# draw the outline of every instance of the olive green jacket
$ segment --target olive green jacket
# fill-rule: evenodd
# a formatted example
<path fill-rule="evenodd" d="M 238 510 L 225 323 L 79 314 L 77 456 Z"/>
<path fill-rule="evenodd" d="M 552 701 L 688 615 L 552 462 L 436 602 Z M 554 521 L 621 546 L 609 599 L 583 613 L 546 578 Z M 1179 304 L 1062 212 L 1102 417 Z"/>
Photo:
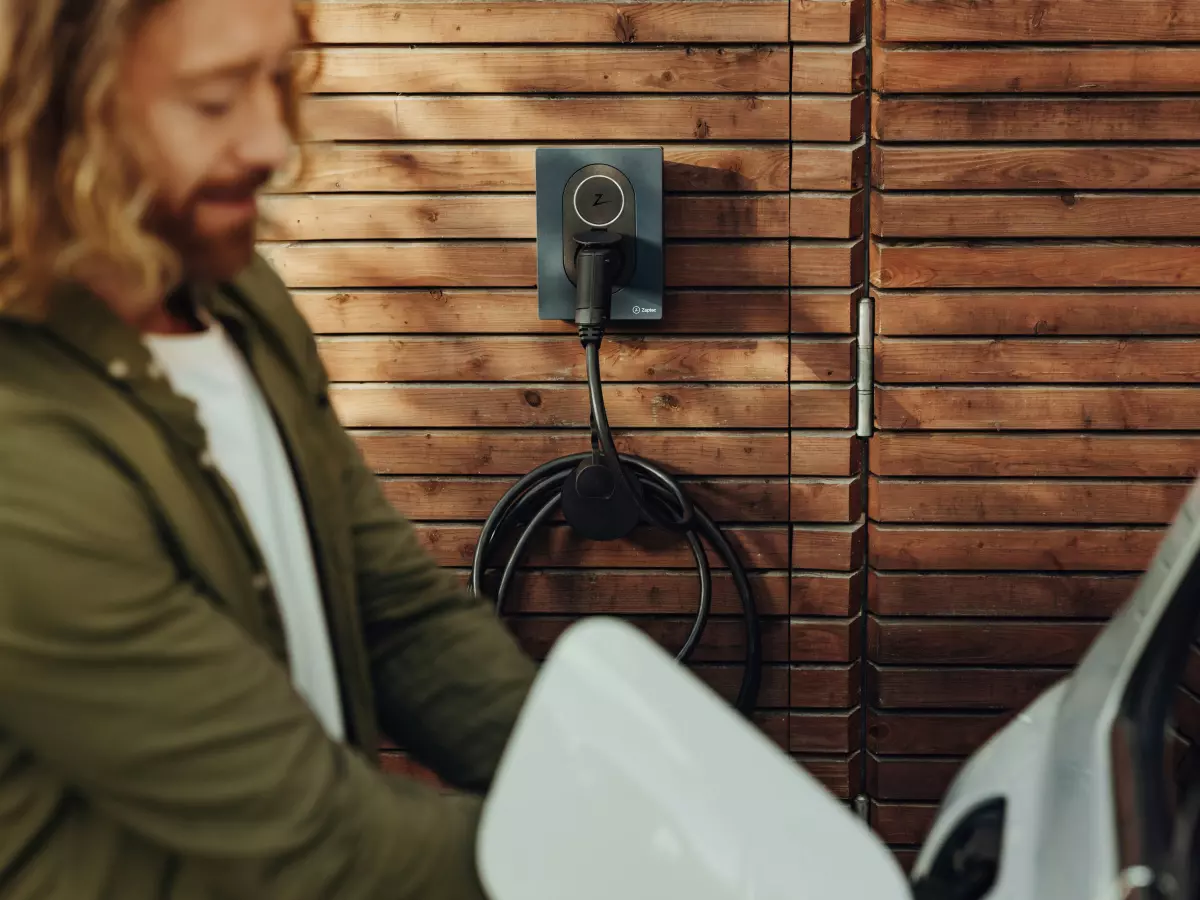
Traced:
<path fill-rule="evenodd" d="M 482 800 L 535 670 L 485 603 L 477 601 L 423 552 L 413 527 L 393 511 L 331 407 L 315 341 L 281 281 L 261 258 L 235 284 L 197 293 L 238 342 L 263 388 L 287 445 L 306 510 L 333 643 L 347 725 L 347 743 L 333 743 L 290 684 L 282 625 L 265 566 L 234 496 L 213 466 L 192 403 L 173 392 L 136 334 L 96 299 L 78 288 L 58 291 L 39 324 L 0 319 L 0 898 L 74 900 L 469 900 L 483 896 L 474 864 L 474 836 Z M 375 765 L 381 730 L 454 786 L 454 794 L 381 773 Z"/>

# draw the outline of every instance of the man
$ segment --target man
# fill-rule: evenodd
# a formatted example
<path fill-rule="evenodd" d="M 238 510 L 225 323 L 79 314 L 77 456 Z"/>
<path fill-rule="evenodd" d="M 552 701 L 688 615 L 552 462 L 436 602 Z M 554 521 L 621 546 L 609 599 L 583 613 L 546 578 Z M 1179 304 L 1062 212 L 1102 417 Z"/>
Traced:
<path fill-rule="evenodd" d="M 393 512 L 330 407 L 314 340 L 280 281 L 254 252 L 255 192 L 288 157 L 295 120 L 295 49 L 302 38 L 292 0 L 0 0 L 0 897 L 63 900 L 429 900 L 482 898 L 472 849 L 480 806 L 535 670 L 493 615 L 421 552 L 413 527 Z M 371 764 L 382 730 L 436 771 L 455 793 L 384 775 Z"/>

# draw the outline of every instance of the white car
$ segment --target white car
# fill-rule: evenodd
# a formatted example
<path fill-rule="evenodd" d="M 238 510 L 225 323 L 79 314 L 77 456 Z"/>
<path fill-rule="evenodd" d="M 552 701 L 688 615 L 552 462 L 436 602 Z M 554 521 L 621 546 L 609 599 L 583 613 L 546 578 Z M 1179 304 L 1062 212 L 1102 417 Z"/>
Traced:
<path fill-rule="evenodd" d="M 1200 900 L 1200 785 L 1176 809 L 1169 803 L 1164 744 L 1171 702 L 1200 619 L 1200 490 L 1194 487 L 1136 590 L 1071 675 L 1047 691 L 967 762 L 949 791 L 909 878 L 866 825 L 804 770 L 637 629 L 611 618 L 588 618 L 568 631 L 548 657 L 516 729 L 484 808 L 477 849 L 481 877 L 492 900 L 1011 900 Z"/>

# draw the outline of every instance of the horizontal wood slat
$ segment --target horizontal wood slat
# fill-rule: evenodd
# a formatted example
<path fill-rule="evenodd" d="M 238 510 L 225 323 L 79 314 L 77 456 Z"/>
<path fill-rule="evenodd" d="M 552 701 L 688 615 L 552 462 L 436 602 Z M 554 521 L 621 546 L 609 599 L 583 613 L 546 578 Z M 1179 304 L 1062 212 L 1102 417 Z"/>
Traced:
<path fill-rule="evenodd" d="M 889 429 L 933 428 L 959 430 L 1155 430 L 1164 431 L 1200 429 L 1200 392 L 1190 388 L 1158 387 L 921 387 L 917 388 L 883 387 L 876 390 L 879 425 Z"/>
<path fill-rule="evenodd" d="M 739 663 L 745 658 L 745 631 L 742 621 L 712 618 L 708 622 L 696 646 L 693 657 L 697 663 Z M 578 620 L 573 617 L 515 617 L 507 620 L 508 627 L 528 654 L 539 660 L 544 659 L 553 645 L 569 626 Z M 672 654 L 678 653 L 685 643 L 693 625 L 691 618 L 672 620 L 653 619 L 634 616 L 624 618 Z M 777 620 L 764 620 L 761 628 L 763 656 L 767 663 L 787 662 L 789 652 L 787 623 Z"/>
<path fill-rule="evenodd" d="M 557 141 L 567 132 L 579 140 L 620 141 L 711 140 L 786 140 L 788 136 L 788 100 L 778 95 L 743 95 L 670 97 L 625 95 L 554 97 L 513 95 L 497 96 L 458 95 L 424 96 L 389 96 L 357 95 L 341 97 L 313 96 L 303 106 L 309 137 L 314 140 L 493 141 Z M 823 128 L 839 134 L 849 131 L 854 112 L 844 100 L 838 99 L 813 99 L 808 106 L 821 112 Z"/>
<path fill-rule="evenodd" d="M 858 705 L 861 695 L 861 663 L 856 662 L 849 665 L 826 665 L 792 666 L 788 674 L 788 688 L 791 707 L 796 708 L 844 708 Z"/>
<path fill-rule="evenodd" d="M 866 47 L 862 43 L 852 46 L 825 47 L 793 45 L 790 90 L 797 93 L 846 93 L 860 90 L 866 86 Z M 761 91 L 766 89 L 756 87 L 748 90 Z"/>
<path fill-rule="evenodd" d="M 858 143 L 841 145 L 835 144 L 792 143 L 791 151 L 791 187 L 795 190 L 847 190 L 860 188 L 864 182 L 867 159 L 866 144 L 861 139 Z"/>
<path fill-rule="evenodd" d="M 793 241 L 790 248 L 790 276 L 792 286 L 855 286 L 862 283 L 864 275 L 864 264 L 861 240 L 855 241 Z"/>
<path fill-rule="evenodd" d="M 879 667 L 869 664 L 867 676 L 869 700 L 881 709 L 944 710 L 987 710 L 1015 712 L 1021 710 L 1047 689 L 1068 675 L 1070 670 L 1066 668 Z"/>
<path fill-rule="evenodd" d="M 472 333 L 537 333 L 577 335 L 574 323 L 536 319 L 537 297 L 535 289 L 385 289 L 344 291 L 296 290 L 291 295 L 315 332 L 323 334 Z M 632 332 L 761 334 L 787 332 L 789 321 L 789 305 L 797 302 L 784 289 L 752 291 L 667 291 L 662 322 L 609 322 L 609 335 Z M 849 334 L 850 293 L 830 291 L 807 295 L 806 333 Z"/>
<path fill-rule="evenodd" d="M 1184 287 L 1200 285 L 1200 243 L 1098 242 L 1082 243 L 1029 243 L 1019 242 L 964 244 L 958 243 L 907 245 L 895 243 L 872 243 L 871 275 L 873 283 L 885 288 L 991 287 Z"/>
<path fill-rule="evenodd" d="M 932 804 L 927 805 L 888 803 L 881 803 L 871 800 L 869 812 L 869 820 L 872 827 L 884 842 L 889 844 L 912 845 L 922 844 L 936 817 L 937 806 Z"/>
<path fill-rule="evenodd" d="M 821 428 L 842 429 L 851 428 L 855 426 L 854 385 L 802 385 L 793 384 L 790 389 L 790 424 L 794 429 Z"/>
<path fill-rule="evenodd" d="M 947 0 L 933 4 L 920 0 L 877 0 L 876 36 L 883 41 L 945 42 L 1016 41 L 1064 42 L 1073 41 L 1200 41 L 1200 12 L 1172 0 L 1055 0 L 1050 4 L 1035 0 L 993 0 L 986 4 L 962 0 Z"/>
<path fill-rule="evenodd" d="M 1135 193 L 985 194 L 948 193 L 904 194 L 874 192 L 871 203 L 871 233 L 887 238 L 1064 238 L 1081 237 L 1118 238 L 1193 237 L 1200 235 L 1200 194 Z"/>
<path fill-rule="evenodd" d="M 1108 144 L 1062 146 L 1017 144 L 957 146 L 910 146 L 873 144 L 872 175 L 875 186 L 887 190 L 1010 190 L 1031 189 L 1056 190 L 1190 190 L 1200 188 L 1200 145 Z"/>
<path fill-rule="evenodd" d="M 871 565 L 882 570 L 981 571 L 1067 571 L 1134 572 L 1142 570 L 1149 561 L 1163 535 L 1163 529 L 1146 527 L 950 527 L 883 525 L 871 524 L 868 542 Z"/>
<path fill-rule="evenodd" d="M 468 427 L 587 427 L 589 412 L 586 386 L 578 385 L 381 385 L 336 388 L 330 392 L 334 406 L 346 427 L 380 428 L 401 427 L 463 428 Z M 609 385 L 605 390 L 606 405 L 612 427 L 685 428 L 780 428 L 788 426 L 787 388 L 782 385 Z M 802 388 L 792 386 L 792 394 L 812 392 L 813 403 L 804 418 L 792 423 L 803 427 L 806 420 L 814 423 L 807 427 L 847 427 L 849 399 L 848 389 Z"/>
<path fill-rule="evenodd" d="M 844 43 L 858 40 L 863 34 L 865 22 L 866 6 L 865 0 L 790 0 L 790 35 L 792 41 L 801 42 Z"/>
<path fill-rule="evenodd" d="M 1189 481 L 1047 481 L 1043 480 L 961 481 L 919 481 L 872 478 L 868 489 L 869 513 L 874 520 L 894 523 L 1071 524 L 1078 523 L 1169 524 L 1188 491 Z"/>
<path fill-rule="evenodd" d="M 866 528 L 859 524 L 839 526 L 797 526 L 792 529 L 792 566 L 796 569 L 821 569 L 848 572 L 856 571 L 862 567 L 866 542 Z"/>
<path fill-rule="evenodd" d="M 1200 339 L 1112 339 L 1059 340 L 1055 339 L 934 340 L 881 338 L 875 345 L 874 372 L 879 383 L 1194 383 L 1200 380 Z"/>
<path fill-rule="evenodd" d="M 858 286 L 840 290 L 793 290 L 791 294 L 790 328 L 793 334 L 821 334 L 834 333 L 849 334 L 857 332 L 857 310 L 862 291 Z"/>
<path fill-rule="evenodd" d="M 860 571 L 848 574 L 834 573 L 805 573 L 794 576 L 791 581 L 789 611 L 794 616 L 856 616 L 861 608 L 864 573 Z"/>
<path fill-rule="evenodd" d="M 788 748 L 793 752 L 820 753 L 848 753 L 859 748 L 859 733 L 861 729 L 861 711 L 847 711 L 842 712 L 802 713 L 792 713 L 787 716 L 788 738 Z"/>
<path fill-rule="evenodd" d="M 585 430 L 415 430 L 354 433 L 354 438 L 368 465 L 380 475 L 472 475 L 477 476 L 522 475 L 546 461 L 590 449 L 589 433 Z M 651 459 L 668 470 L 686 475 L 771 476 L 788 475 L 789 435 L 781 432 L 693 432 L 684 439 L 675 431 L 619 433 L 613 436 L 619 452 Z M 798 474 L 819 475 L 849 475 L 850 437 L 832 435 L 811 439 L 807 470 Z"/>
<path fill-rule="evenodd" d="M 861 470 L 862 444 L 851 432 L 808 432 L 793 430 L 790 435 L 790 471 L 793 476 L 814 475 L 838 475 L 845 476 L 857 474 Z"/>
<path fill-rule="evenodd" d="M 787 47 L 760 45 L 752 47 L 586 48 L 496 47 L 488 49 L 403 47 L 371 48 L 324 48 L 319 51 L 319 76 L 313 87 L 314 93 L 363 93 L 462 94 L 605 93 L 627 92 L 648 93 L 787 93 L 792 74 Z M 836 78 L 838 61 L 811 59 L 812 66 L 827 79 Z M 841 64 L 849 90 L 851 59 Z"/>
<path fill-rule="evenodd" d="M 856 141 L 864 134 L 867 110 L 866 99 L 862 93 L 849 96 L 795 95 L 791 96 L 791 139 L 797 141 Z"/>
<path fill-rule="evenodd" d="M 1137 583 L 1137 576 L 1125 575 L 990 574 L 901 574 L 880 572 L 871 574 L 869 582 L 869 607 L 872 612 L 888 616 L 938 616 L 1060 618 L 1102 619 L 1112 615 L 1130 596 Z"/>
<path fill-rule="evenodd" d="M 973 752 L 1010 720 L 1010 716 L 1003 713 L 904 713 L 872 711 L 867 716 L 867 747 L 871 753 L 906 755 L 926 754 L 939 755 L 967 755 Z"/>
<path fill-rule="evenodd" d="M 956 759 L 884 759 L 868 755 L 867 763 L 866 784 L 871 796 L 883 801 L 897 800 L 908 801 L 940 801 L 961 767 L 963 761 Z"/>
<path fill-rule="evenodd" d="M 271 189 L 280 192 L 525 192 L 534 191 L 535 157 L 537 146 L 563 146 L 553 140 L 536 145 L 486 144 L 310 143 L 304 147 L 304 171 L 288 170 Z M 740 145 L 683 143 L 664 145 L 664 188 L 669 191 L 783 191 L 789 188 L 789 150 L 785 144 Z M 848 188 L 855 162 L 850 148 L 831 146 L 812 149 L 807 155 L 811 170 L 800 183 L 790 185 L 796 189 L 833 190 Z"/>
<path fill-rule="evenodd" d="M 1200 47 L 1119 46 L 1015 47 L 991 48 L 917 48 L 880 46 L 873 57 L 874 87 L 884 93 L 1150 93 L 1195 92 L 1200 80 Z"/>
<path fill-rule="evenodd" d="M 788 40 L 788 10 L 786 0 L 652 0 L 645 2 L 571 2 L 567 0 L 507 0 L 485 3 L 464 3 L 459 0 L 410 0 L 403 2 L 372 0 L 338 0 L 314 4 L 313 31 L 317 42 L 333 44 L 544 43 L 680 43 L 779 42 Z"/>
<path fill-rule="evenodd" d="M 1117 435 L 1059 434 L 1022 435 L 879 433 L 872 439 L 870 457 L 872 471 L 891 476 L 1003 477 L 1008 478 L 1054 477 L 1102 478 L 1194 478 L 1200 474 L 1200 435 L 1121 434 Z"/>
<path fill-rule="evenodd" d="M 332 381 L 363 382 L 586 381 L 586 371 L 578 340 L 567 337 L 542 337 L 492 336 L 485 338 L 443 336 L 392 338 L 338 338 L 321 340 L 319 353 Z M 789 344 L 781 338 L 750 339 L 728 338 L 613 338 L 601 346 L 601 371 L 605 384 L 635 381 L 678 382 L 781 382 L 788 376 Z M 793 370 L 801 364 L 807 377 L 796 380 L 849 381 L 851 346 L 848 339 L 798 341 L 793 337 L 790 352 Z"/>
<path fill-rule="evenodd" d="M 531 567 L 580 568 L 637 568 L 694 569 L 694 561 L 688 545 L 678 536 L 651 529 L 640 529 L 628 538 L 617 541 L 599 543 L 583 541 L 564 525 L 544 527 L 530 542 L 530 550 L 524 561 Z M 723 529 L 725 534 L 747 569 L 788 569 L 788 528 L 775 526 L 741 526 Z M 435 524 L 419 523 L 414 527 L 421 545 L 443 566 L 471 566 L 480 528 L 476 525 Z M 709 557 L 713 568 L 725 568 L 717 555 L 710 552 Z"/>
<path fill-rule="evenodd" d="M 984 665 L 1074 666 L 1102 628 L 1101 623 L 1066 621 L 1049 623 L 1033 622 L 951 622 L 923 619 L 881 620 L 872 616 L 868 623 L 868 654 L 874 662 L 882 664 L 915 665 Z"/>
<path fill-rule="evenodd" d="M 879 335 L 1177 335 L 1200 334 L 1200 292 L 1136 290 L 1113 291 L 1050 291 L 1028 290 L 1000 291 L 876 291 L 876 324 Z"/>
<path fill-rule="evenodd" d="M 1193 140 L 1200 125 L 1200 97 L 1086 97 L 1082 98 L 981 96 L 969 98 L 874 96 L 871 118 L 873 136 L 886 141 L 1112 141 Z"/>

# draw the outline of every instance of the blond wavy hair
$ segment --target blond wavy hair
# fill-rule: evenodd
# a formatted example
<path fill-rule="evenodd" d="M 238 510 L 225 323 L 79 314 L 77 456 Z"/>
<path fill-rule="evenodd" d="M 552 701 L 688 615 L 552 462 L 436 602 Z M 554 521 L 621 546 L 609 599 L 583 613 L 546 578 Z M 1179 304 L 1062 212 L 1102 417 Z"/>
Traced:
<path fill-rule="evenodd" d="M 38 315 L 54 282 L 70 278 L 79 267 L 101 261 L 141 294 L 156 295 L 179 278 L 179 260 L 172 249 L 145 229 L 143 221 L 152 193 L 136 170 L 131 149 L 115 127 L 119 63 L 126 44 L 149 12 L 170 0 L 0 0 L 0 314 Z M 299 54 L 285 97 L 284 117 L 300 155 L 301 151 L 300 101 L 316 74 L 316 54 Z M 310 43 L 308 2 L 297 0 L 297 11 L 305 43 Z"/>

